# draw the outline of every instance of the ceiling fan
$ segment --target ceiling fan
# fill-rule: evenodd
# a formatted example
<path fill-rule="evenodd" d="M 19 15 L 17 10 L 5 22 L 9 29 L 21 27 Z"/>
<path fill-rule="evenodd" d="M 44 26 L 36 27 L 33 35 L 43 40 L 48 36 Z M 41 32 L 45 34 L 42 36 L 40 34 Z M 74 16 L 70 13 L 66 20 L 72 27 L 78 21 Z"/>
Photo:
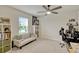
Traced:
<path fill-rule="evenodd" d="M 60 9 L 63 7 L 61 6 L 56 7 L 52 9 L 50 9 L 50 6 L 52 5 L 46 5 L 48 6 L 44 5 L 42 7 L 47 11 L 40 11 L 37 13 L 45 13 L 45 15 L 52 14 L 50 13 L 57 14 L 59 13 L 57 12 L 53 11 L 55 10 Z"/>

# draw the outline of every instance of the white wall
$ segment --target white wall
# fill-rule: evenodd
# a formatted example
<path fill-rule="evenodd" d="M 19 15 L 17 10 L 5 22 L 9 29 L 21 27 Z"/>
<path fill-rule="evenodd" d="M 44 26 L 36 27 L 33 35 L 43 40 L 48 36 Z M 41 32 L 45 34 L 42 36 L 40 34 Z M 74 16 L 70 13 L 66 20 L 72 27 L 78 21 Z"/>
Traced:
<path fill-rule="evenodd" d="M 28 14 L 26 14 L 17 10 L 13 8 L 11 8 L 7 6 L 0 6 L 0 17 L 6 17 L 10 18 L 11 22 L 12 32 L 12 37 L 17 34 L 18 34 L 19 25 L 18 18 L 19 20 L 19 16 L 23 16 L 28 18 L 29 20 L 29 32 L 33 31 L 32 30 L 31 27 L 32 29 L 31 25 L 32 27 L 32 16 Z"/>
<path fill-rule="evenodd" d="M 40 23 L 40 37 L 43 38 L 52 39 L 53 40 L 57 40 L 61 41 L 61 38 L 59 34 L 59 31 L 61 27 L 67 28 L 66 23 L 67 23 L 69 19 L 73 18 L 77 20 L 78 20 L 78 17 L 77 12 L 73 12 L 71 13 L 67 13 L 63 14 L 61 13 L 57 15 L 53 14 L 47 16 L 41 17 L 39 17 Z"/>

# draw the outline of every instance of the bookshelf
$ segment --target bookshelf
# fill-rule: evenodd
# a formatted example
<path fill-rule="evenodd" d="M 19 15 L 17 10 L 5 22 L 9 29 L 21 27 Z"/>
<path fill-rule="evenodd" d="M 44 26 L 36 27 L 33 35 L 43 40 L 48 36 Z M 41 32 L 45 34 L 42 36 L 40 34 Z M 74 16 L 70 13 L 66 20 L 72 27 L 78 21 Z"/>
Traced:
<path fill-rule="evenodd" d="M 0 53 L 3 53 L 9 51 L 11 48 L 11 30 L 10 19 L 9 18 L 1 17 L 0 18 Z"/>

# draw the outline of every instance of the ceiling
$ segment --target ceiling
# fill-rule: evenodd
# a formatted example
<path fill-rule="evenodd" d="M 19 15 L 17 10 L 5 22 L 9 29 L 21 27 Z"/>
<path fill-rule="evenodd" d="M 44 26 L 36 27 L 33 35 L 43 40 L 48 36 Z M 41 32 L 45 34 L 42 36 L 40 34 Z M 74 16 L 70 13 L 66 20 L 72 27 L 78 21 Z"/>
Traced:
<path fill-rule="evenodd" d="M 36 12 L 41 11 L 45 11 L 45 9 L 41 6 L 43 5 L 13 5 L 9 6 L 11 7 L 24 12 L 27 13 L 28 13 L 35 16 L 40 16 L 45 14 L 39 13 Z M 54 11 L 58 11 L 60 13 L 65 13 L 74 12 L 79 10 L 79 6 L 77 5 L 62 5 L 62 8 Z M 50 9 L 51 7 L 51 9 L 56 7 L 57 6 L 59 5 L 51 5 Z"/>

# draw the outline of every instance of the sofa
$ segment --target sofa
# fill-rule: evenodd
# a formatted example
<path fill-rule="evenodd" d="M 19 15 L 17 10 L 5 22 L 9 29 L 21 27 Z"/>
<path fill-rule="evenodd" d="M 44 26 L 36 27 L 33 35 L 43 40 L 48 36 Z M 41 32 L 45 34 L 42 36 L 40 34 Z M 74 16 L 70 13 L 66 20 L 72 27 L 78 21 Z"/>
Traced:
<path fill-rule="evenodd" d="M 13 45 L 21 49 L 22 47 L 31 42 L 36 40 L 37 39 L 37 35 L 35 34 L 23 34 L 21 35 L 16 35 L 13 40 Z"/>

